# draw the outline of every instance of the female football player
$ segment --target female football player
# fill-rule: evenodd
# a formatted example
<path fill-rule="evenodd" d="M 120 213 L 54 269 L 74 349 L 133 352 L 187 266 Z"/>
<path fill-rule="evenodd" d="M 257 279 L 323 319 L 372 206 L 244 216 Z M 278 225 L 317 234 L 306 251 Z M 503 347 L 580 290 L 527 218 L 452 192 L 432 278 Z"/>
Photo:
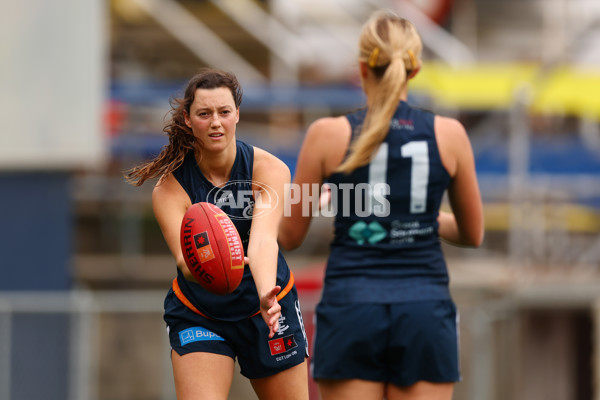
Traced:
<path fill-rule="evenodd" d="M 302 200 L 290 203 L 290 215 L 284 216 L 278 238 L 283 248 L 292 249 L 300 245 L 308 230 L 312 215 L 305 203 L 318 197 L 310 190 L 327 182 L 335 218 L 335 232 L 328 259 L 322 296 L 316 310 L 316 334 L 311 367 L 323 399 L 405 399 L 450 400 L 455 382 L 460 380 L 456 308 L 450 295 L 448 274 L 439 238 L 463 246 L 479 246 L 483 239 L 482 204 L 475 171 L 473 152 L 465 129 L 458 121 L 415 108 L 407 103 L 409 80 L 417 74 L 421 66 L 422 42 L 414 26 L 408 21 L 389 12 L 376 12 L 363 27 L 359 42 L 359 70 L 366 99 L 366 108 L 341 117 L 318 119 L 309 127 L 298 158 L 292 189 L 300 190 Z M 443 194 L 447 191 L 452 212 L 440 212 Z"/>
<path fill-rule="evenodd" d="M 290 174 L 286 164 L 267 152 L 236 139 L 236 126 L 239 120 L 242 91 L 235 75 L 217 70 L 205 69 L 190 79 L 182 99 L 173 101 L 170 121 L 164 127 L 170 141 L 156 158 L 130 171 L 128 177 L 133 184 L 140 185 L 150 178 L 159 177 L 152 195 L 153 211 L 177 266 L 177 276 L 165 299 L 165 319 L 170 340 L 175 387 L 178 399 L 227 399 L 233 377 L 234 363 L 237 356 L 243 375 L 249 378 L 259 399 L 308 399 L 307 358 L 307 343 L 292 274 L 279 250 L 277 239 L 278 228 L 283 212 L 284 185 L 289 182 Z M 196 202 L 210 202 L 221 208 L 235 224 L 249 259 L 240 285 L 232 294 L 218 295 L 209 292 L 197 283 L 185 263 L 180 244 L 180 229 L 185 211 Z"/>

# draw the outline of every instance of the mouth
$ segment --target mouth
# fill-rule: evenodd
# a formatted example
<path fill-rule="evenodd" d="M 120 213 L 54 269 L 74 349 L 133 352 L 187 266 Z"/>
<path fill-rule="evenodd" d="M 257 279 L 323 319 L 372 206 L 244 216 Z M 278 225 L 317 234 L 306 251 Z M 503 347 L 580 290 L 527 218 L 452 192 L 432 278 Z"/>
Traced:
<path fill-rule="evenodd" d="M 210 136 L 208 137 L 215 138 L 219 138 L 225 135 L 222 133 L 213 133 L 208 135 Z"/>

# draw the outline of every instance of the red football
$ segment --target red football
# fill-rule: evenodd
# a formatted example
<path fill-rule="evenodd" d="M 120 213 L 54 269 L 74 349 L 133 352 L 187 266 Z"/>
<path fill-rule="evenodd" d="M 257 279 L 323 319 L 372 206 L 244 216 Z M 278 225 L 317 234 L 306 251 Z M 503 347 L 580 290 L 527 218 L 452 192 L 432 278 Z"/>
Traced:
<path fill-rule="evenodd" d="M 183 218 L 181 227 L 180 236 L 182 251 L 187 266 L 200 285 L 212 293 L 223 295 L 233 292 L 241 282 L 244 270 L 244 252 L 241 239 L 234 224 L 224 212 L 213 204 L 205 202 L 199 202 L 189 207 Z"/>

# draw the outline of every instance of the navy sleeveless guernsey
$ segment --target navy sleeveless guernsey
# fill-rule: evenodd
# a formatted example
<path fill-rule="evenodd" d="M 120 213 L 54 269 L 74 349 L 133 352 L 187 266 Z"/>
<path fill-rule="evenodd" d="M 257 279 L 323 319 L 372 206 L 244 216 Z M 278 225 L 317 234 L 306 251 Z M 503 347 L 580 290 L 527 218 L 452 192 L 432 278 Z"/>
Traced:
<path fill-rule="evenodd" d="M 332 185 L 332 205 L 335 211 L 335 233 L 327 266 L 322 301 L 334 303 L 389 303 L 449 299 L 449 279 L 439 239 L 437 218 L 443 195 L 450 181 L 450 177 L 441 161 L 434 132 L 434 114 L 411 107 L 402 101 L 393 116 L 388 134 L 368 165 L 358 168 L 349 174 L 333 173 L 327 181 Z M 352 127 L 353 139 L 359 133 L 366 113 L 365 109 L 346 115 Z"/>
<path fill-rule="evenodd" d="M 254 148 L 246 143 L 238 140 L 236 156 L 228 183 L 220 187 L 215 187 L 202 173 L 196 161 L 192 150 L 187 154 L 181 166 L 172 173 L 190 197 L 192 204 L 199 202 L 208 202 L 215 204 L 227 214 L 235 225 L 242 240 L 246 256 L 252 219 L 252 213 L 254 202 L 251 185 L 254 155 Z M 259 299 L 249 266 L 245 265 L 242 282 L 235 291 L 227 295 L 216 295 L 205 290 L 199 284 L 186 280 L 181 271 L 177 268 L 177 283 L 182 293 L 194 307 L 210 318 L 226 321 L 238 321 L 253 315 L 259 311 Z M 290 280 L 290 270 L 280 251 L 278 255 L 277 284 L 284 288 Z"/>

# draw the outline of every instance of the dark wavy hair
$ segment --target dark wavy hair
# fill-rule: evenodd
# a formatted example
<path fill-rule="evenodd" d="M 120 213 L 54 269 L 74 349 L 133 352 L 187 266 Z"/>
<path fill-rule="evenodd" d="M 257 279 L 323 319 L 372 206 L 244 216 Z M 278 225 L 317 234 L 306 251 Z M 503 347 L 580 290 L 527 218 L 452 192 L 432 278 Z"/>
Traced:
<path fill-rule="evenodd" d="M 146 180 L 167 175 L 177 169 L 181 164 L 189 151 L 200 150 L 199 145 L 191 129 L 185 124 L 185 114 L 189 115 L 191 105 L 195 99 L 196 89 L 213 89 L 225 87 L 231 91 L 237 110 L 240 106 L 242 101 L 242 89 L 235 75 L 229 72 L 208 68 L 201 70 L 188 81 L 183 98 L 171 98 L 170 103 L 171 109 L 169 119 L 162 130 L 168 135 L 169 143 L 163 147 L 159 155 L 155 158 L 131 169 L 125 173 L 126 180 L 134 186 L 141 186 Z"/>

